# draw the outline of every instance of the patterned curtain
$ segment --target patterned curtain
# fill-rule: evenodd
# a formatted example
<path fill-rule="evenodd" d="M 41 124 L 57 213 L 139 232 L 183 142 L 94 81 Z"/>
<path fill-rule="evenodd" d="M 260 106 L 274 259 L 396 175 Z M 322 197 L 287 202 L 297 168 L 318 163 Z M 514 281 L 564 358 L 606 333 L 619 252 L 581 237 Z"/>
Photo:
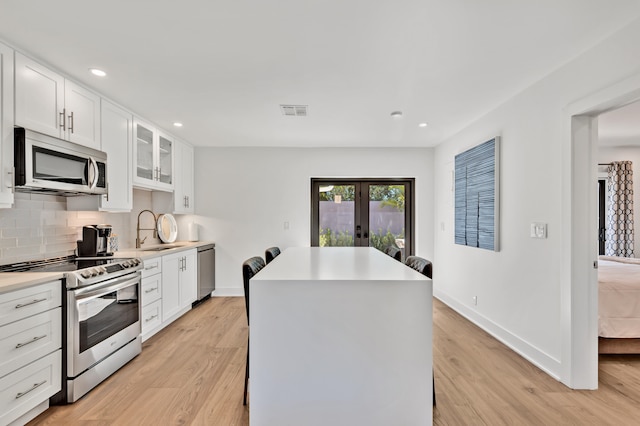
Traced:
<path fill-rule="evenodd" d="M 633 182 L 632 161 L 612 162 L 608 167 L 608 177 L 607 181 L 608 191 L 608 204 L 605 246 L 605 255 L 625 257 L 634 257 L 634 240 L 633 199 Z"/>

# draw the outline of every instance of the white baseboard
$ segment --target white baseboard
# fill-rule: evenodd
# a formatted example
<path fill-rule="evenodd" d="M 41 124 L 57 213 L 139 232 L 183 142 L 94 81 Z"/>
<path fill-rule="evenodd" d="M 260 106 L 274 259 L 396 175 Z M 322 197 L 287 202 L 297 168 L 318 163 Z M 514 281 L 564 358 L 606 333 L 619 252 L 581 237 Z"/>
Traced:
<path fill-rule="evenodd" d="M 242 288 L 217 288 L 212 292 L 212 297 L 244 297 L 244 289 Z"/>
<path fill-rule="evenodd" d="M 459 302 L 455 299 L 440 291 L 434 290 L 434 296 L 464 317 L 485 331 L 543 371 L 560 382 L 561 361 L 554 358 L 517 336 L 465 305 Z"/>

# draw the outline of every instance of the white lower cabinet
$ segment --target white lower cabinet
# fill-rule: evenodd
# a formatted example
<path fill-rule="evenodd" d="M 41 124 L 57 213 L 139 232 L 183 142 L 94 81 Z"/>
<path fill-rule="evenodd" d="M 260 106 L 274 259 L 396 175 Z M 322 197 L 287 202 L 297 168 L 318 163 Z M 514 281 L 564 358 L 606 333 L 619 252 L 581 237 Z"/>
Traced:
<path fill-rule="evenodd" d="M 144 267 L 142 273 L 142 313 L 141 328 L 142 340 L 144 341 L 160 330 L 162 326 L 162 260 L 160 256 L 152 259 L 144 260 Z"/>
<path fill-rule="evenodd" d="M 147 304 L 142 308 L 142 319 L 143 341 L 150 337 L 151 333 L 160 329 L 162 325 L 162 300 L 157 300 Z"/>
<path fill-rule="evenodd" d="M 62 316 L 61 301 L 62 283 L 58 280 L 51 282 L 0 294 L 0 424 L 24 424 L 36 416 L 48 407 L 49 397 L 61 390 L 62 360 L 61 352 Z"/>
<path fill-rule="evenodd" d="M 163 313 L 163 321 L 171 321 L 178 317 L 191 308 L 191 304 L 197 299 L 197 249 L 189 250 L 163 256 L 163 279 L 162 277 L 163 289 L 162 305 Z"/>
<path fill-rule="evenodd" d="M 191 309 L 193 303 L 197 298 L 197 249 L 191 249 L 144 260 L 142 279 L 142 338 L 143 342 L 152 336 Z"/>
<path fill-rule="evenodd" d="M 61 389 L 61 368 L 62 362 L 61 349 L 51 353 L 0 379 L 0 424 L 8 424 L 18 419 L 25 420 L 16 423 L 24 423 L 37 415 L 24 417 L 30 410 L 47 403 L 44 408 L 48 408 L 48 398 Z"/>

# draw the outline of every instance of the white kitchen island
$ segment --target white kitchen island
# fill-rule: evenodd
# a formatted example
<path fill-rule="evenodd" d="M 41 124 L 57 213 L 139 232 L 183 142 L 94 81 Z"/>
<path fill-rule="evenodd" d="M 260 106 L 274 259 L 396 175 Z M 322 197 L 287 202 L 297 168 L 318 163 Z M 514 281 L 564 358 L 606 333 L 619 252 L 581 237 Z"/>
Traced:
<path fill-rule="evenodd" d="M 250 379 L 249 393 L 250 421 L 252 426 L 321 425 L 432 425 L 432 281 L 374 248 L 318 247 L 288 248 L 250 281 Z"/>

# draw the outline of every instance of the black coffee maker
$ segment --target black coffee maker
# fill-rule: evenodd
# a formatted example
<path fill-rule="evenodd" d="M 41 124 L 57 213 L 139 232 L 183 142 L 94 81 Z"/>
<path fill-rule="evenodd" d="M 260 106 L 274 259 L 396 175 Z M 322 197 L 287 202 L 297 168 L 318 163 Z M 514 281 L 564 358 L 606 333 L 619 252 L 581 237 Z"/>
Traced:
<path fill-rule="evenodd" d="M 84 257 L 112 256 L 113 252 L 109 251 L 109 237 L 111 236 L 112 226 L 105 224 L 99 224 L 97 225 L 91 225 L 83 226 L 83 239 L 77 241 L 78 247 L 78 257 Z"/>

